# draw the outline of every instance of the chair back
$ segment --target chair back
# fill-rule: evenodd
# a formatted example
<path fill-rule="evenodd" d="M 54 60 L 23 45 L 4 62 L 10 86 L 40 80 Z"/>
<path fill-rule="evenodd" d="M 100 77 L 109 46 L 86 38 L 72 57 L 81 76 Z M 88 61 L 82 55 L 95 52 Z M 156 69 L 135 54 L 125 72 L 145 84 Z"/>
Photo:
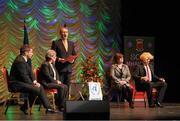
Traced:
<path fill-rule="evenodd" d="M 39 76 L 40 70 L 39 66 L 38 68 L 36 68 L 33 70 L 34 72 L 35 77 L 38 82 L 40 81 Z"/>
<path fill-rule="evenodd" d="M 9 82 L 9 78 L 10 80 L 8 73 L 6 66 L 5 68 L 4 66 L 1 70 L 3 77 L 6 82 Z"/>
<path fill-rule="evenodd" d="M 11 83 L 12 83 L 10 80 L 10 76 L 9 75 L 6 67 L 3 67 L 1 70 L 3 77 L 4 80 L 7 86 L 9 92 L 14 93 L 19 92 L 17 90 L 13 88 Z"/>
<path fill-rule="evenodd" d="M 37 80 L 37 82 L 43 85 L 42 83 L 42 79 L 40 77 L 40 67 L 36 68 L 34 70 L 35 79 Z"/>
<path fill-rule="evenodd" d="M 29 104 L 28 95 L 27 93 L 21 93 L 16 90 L 17 89 L 12 89 L 11 86 L 10 82 L 10 78 L 6 67 L 3 67 L 1 70 L 3 77 L 4 80 L 7 86 L 7 88 L 10 93 L 9 98 L 8 96 L 8 100 L 7 98 L 4 104 L 4 108 L 6 106 L 4 113 L 5 115 L 7 112 L 8 108 L 10 104 L 11 103 L 7 103 L 11 100 L 15 100 L 19 103 L 21 103 L 21 99 L 26 100 L 28 100 L 27 103 L 28 101 L 28 110 L 29 108 Z"/>
<path fill-rule="evenodd" d="M 8 90 L 9 88 L 8 89 L 9 85 L 8 87 L 10 79 L 10 78 L 6 67 L 3 67 L 1 70 L 3 77 L 3 78 L 6 83 Z"/>

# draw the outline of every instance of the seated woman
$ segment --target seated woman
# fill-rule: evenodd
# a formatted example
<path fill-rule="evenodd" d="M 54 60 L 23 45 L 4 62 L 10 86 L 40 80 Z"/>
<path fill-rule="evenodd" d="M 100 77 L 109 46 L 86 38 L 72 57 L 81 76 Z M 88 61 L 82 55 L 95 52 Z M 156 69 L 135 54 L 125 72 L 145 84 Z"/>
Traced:
<path fill-rule="evenodd" d="M 133 91 L 134 90 L 130 87 L 129 80 L 131 79 L 131 75 L 129 69 L 129 67 L 127 65 L 123 64 L 123 59 L 124 61 L 123 55 L 120 53 L 116 53 L 113 60 L 114 63 L 113 64 L 111 67 L 110 74 L 112 78 L 112 80 L 111 87 L 119 90 L 121 94 L 123 93 L 125 99 L 129 102 L 129 106 L 130 108 L 134 108 L 134 105 L 132 101 Z"/>
<path fill-rule="evenodd" d="M 58 94 L 57 98 L 58 106 L 59 110 L 62 111 L 64 106 L 65 99 L 67 98 L 67 93 L 68 89 L 66 85 L 62 83 L 59 79 L 59 75 L 56 69 L 54 64 L 56 59 L 56 52 L 53 50 L 48 50 L 45 56 L 46 61 L 42 63 L 41 68 L 40 66 L 40 70 L 39 77 L 38 77 L 41 81 L 41 82 L 45 89 L 56 89 L 58 90 Z"/>

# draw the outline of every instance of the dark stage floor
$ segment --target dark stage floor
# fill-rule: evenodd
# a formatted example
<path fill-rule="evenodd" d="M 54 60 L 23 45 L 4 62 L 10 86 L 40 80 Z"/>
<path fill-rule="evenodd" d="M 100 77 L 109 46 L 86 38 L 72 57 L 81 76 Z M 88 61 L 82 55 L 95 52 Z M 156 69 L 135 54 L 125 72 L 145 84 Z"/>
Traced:
<path fill-rule="evenodd" d="M 111 102 L 110 105 L 110 119 L 113 120 L 177 120 L 179 119 L 180 121 L 180 103 L 167 103 L 163 104 L 166 106 L 163 108 L 145 108 L 143 104 L 143 102 L 135 102 L 135 107 L 136 108 L 132 109 L 129 108 L 127 103 L 121 103 L 118 105 L 117 103 L 113 102 Z M 3 109 L 1 105 L 0 109 L 0 119 L 3 120 L 63 120 L 63 113 L 49 114 L 45 114 L 45 112 L 43 108 L 42 107 L 41 111 L 38 111 L 38 105 L 35 105 L 32 112 L 34 114 L 30 115 L 25 115 L 20 111 L 19 110 L 19 106 L 10 106 L 10 107 L 6 115 L 3 114 Z"/>

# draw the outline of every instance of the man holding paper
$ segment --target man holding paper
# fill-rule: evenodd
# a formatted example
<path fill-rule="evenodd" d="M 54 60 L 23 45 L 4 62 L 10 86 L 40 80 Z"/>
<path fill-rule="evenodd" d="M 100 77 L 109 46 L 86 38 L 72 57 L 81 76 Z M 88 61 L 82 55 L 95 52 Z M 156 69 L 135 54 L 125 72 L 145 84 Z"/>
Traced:
<path fill-rule="evenodd" d="M 57 54 L 57 57 L 55 65 L 60 77 L 60 80 L 69 87 L 70 83 L 70 79 L 72 71 L 72 64 L 75 60 L 77 56 L 76 55 L 74 44 L 73 42 L 69 41 L 68 40 L 68 29 L 66 25 L 62 26 L 60 28 L 59 34 L 60 32 L 61 39 L 60 39 L 57 41 L 53 41 L 52 44 L 51 49 L 55 50 Z"/>

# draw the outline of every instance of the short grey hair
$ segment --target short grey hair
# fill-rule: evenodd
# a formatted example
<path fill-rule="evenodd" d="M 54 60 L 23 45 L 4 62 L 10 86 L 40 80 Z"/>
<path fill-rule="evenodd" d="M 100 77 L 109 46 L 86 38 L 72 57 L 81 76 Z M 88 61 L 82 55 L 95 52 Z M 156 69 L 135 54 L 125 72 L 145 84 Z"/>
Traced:
<path fill-rule="evenodd" d="M 48 50 L 45 56 L 46 60 L 48 60 L 55 56 L 56 56 L 56 52 L 55 51 L 50 49 L 51 50 Z"/>

